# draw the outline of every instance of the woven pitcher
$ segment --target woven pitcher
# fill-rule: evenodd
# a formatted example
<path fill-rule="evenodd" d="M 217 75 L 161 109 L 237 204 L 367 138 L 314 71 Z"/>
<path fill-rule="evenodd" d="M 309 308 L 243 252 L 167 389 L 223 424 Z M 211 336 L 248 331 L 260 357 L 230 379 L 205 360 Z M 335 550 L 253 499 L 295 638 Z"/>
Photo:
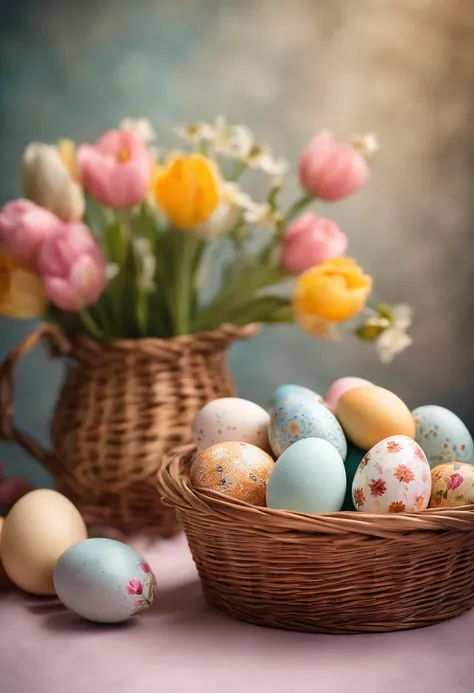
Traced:
<path fill-rule="evenodd" d="M 211 399 L 234 395 L 234 388 L 227 366 L 227 351 L 234 341 L 250 337 L 257 331 L 257 325 L 241 327 L 223 325 L 215 331 L 164 339 L 121 340 L 103 344 L 83 335 L 68 337 L 53 325 L 43 324 L 30 334 L 0 366 L 0 438 L 18 443 L 52 474 L 57 490 L 69 497 L 82 513 L 89 524 L 110 527 L 125 535 L 150 534 L 168 537 L 180 530 L 174 510 L 162 504 L 156 478 L 163 456 L 175 446 L 189 441 L 192 421 L 198 410 Z M 42 341 L 48 345 L 51 355 L 67 361 L 66 375 L 51 421 L 52 451 L 46 451 L 29 435 L 15 426 L 13 404 L 15 368 L 20 359 Z"/>

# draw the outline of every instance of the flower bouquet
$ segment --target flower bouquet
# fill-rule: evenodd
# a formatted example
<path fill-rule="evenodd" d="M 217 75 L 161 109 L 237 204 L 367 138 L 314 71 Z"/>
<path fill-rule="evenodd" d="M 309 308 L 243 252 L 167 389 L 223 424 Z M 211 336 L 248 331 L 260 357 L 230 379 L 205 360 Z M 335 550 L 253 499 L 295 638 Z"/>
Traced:
<path fill-rule="evenodd" d="M 370 177 L 368 159 L 377 147 L 374 136 L 357 137 L 350 143 L 337 143 L 330 131 L 322 131 L 301 154 L 299 165 L 301 196 L 287 206 L 282 205 L 287 163 L 258 141 L 246 127 L 229 125 L 220 117 L 214 124 L 194 123 L 176 129 L 187 147 L 174 149 L 157 147 L 149 121 L 128 119 L 117 129 L 104 133 L 95 144 L 79 145 L 64 140 L 55 145 L 32 142 L 25 150 L 19 171 L 26 198 L 6 203 L 0 212 L 0 314 L 12 318 L 44 317 L 46 323 L 2 365 L 0 434 L 17 440 L 55 472 L 59 486 L 92 515 L 124 527 L 160 524 L 153 480 L 161 455 L 174 445 L 186 441 L 194 414 L 209 398 L 233 394 L 224 353 L 233 340 L 251 335 L 255 324 L 294 322 L 315 337 L 339 339 L 343 328 L 360 339 L 374 343 L 385 362 L 412 342 L 406 331 L 412 319 L 409 306 L 368 305 L 373 281 L 347 253 L 348 238 L 335 222 L 311 210 L 315 202 L 334 202 L 357 192 Z M 12 375 L 15 362 L 41 338 L 47 338 L 56 352 L 69 356 L 68 372 L 52 424 L 53 456 L 11 424 Z M 255 188 L 265 187 L 257 202 L 242 186 L 256 171 L 262 175 Z"/>

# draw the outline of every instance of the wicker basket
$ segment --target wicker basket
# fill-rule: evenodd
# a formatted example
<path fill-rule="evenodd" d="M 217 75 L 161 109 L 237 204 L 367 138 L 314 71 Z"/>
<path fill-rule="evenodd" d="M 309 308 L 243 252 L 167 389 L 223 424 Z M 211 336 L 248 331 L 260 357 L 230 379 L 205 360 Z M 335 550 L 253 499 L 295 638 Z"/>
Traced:
<path fill-rule="evenodd" d="M 168 455 L 159 473 L 159 480 L 168 502 L 174 506 L 181 521 L 208 601 L 235 618 L 263 626 L 308 632 L 343 633 L 396 631 L 427 626 L 461 614 L 474 606 L 474 507 L 422 511 L 418 514 L 372 515 L 353 512 L 343 512 L 313 516 L 252 506 L 230 499 L 222 494 L 191 488 L 188 470 L 195 448 L 187 445 Z"/>
<path fill-rule="evenodd" d="M 173 509 L 162 504 L 156 488 L 156 475 L 165 452 L 190 440 L 190 427 L 195 414 L 209 400 L 234 393 L 226 362 L 226 351 L 234 340 L 250 337 L 258 329 L 255 324 L 241 328 L 225 325 L 212 332 L 184 336 L 166 340 L 157 339 L 125 340 L 102 345 L 82 335 L 70 341 L 57 328 L 41 324 L 0 366 L 0 438 L 17 442 L 49 470 L 55 479 L 56 487 L 73 501 L 91 524 L 110 527 L 126 535 L 144 533 L 172 536 L 180 527 Z M 13 400 L 14 370 L 19 360 L 41 341 L 47 341 L 53 355 L 68 358 L 67 375 L 53 416 L 51 429 L 52 453 L 44 451 L 38 443 L 13 425 Z"/>

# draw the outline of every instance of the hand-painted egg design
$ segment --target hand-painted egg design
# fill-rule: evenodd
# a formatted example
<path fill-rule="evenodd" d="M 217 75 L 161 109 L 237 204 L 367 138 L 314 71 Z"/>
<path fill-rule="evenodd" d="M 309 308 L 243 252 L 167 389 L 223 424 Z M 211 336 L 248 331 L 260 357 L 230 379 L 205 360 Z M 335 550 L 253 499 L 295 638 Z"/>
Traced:
<path fill-rule="evenodd" d="M 432 468 L 451 461 L 474 463 L 473 457 L 474 447 L 473 439 L 467 428 L 458 416 L 449 410 L 437 405 L 426 405 L 417 408 L 412 412 L 416 425 L 416 441 L 423 449 Z"/>
<path fill-rule="evenodd" d="M 217 444 L 199 453 L 192 464 L 190 472 L 190 478 L 192 486 L 219 492 L 254 505 L 264 506 L 267 480 L 274 465 L 274 460 L 264 451 L 253 445 L 243 442 L 236 442 L 232 441 Z"/>
<path fill-rule="evenodd" d="M 307 396 L 311 398 L 315 398 L 318 403 L 326 405 L 326 403 L 321 395 L 306 387 L 294 384 L 284 384 L 275 389 L 272 400 L 273 404 L 275 404 L 288 395 L 292 395 Z"/>
<path fill-rule="evenodd" d="M 434 508 L 464 506 L 470 504 L 474 504 L 474 466 L 470 464 L 458 462 L 451 462 L 436 467 L 431 470 L 432 486 L 430 502 L 430 507 Z"/>
<path fill-rule="evenodd" d="M 325 400 L 332 411 L 335 411 L 339 400 L 347 391 L 359 387 L 370 386 L 372 383 L 362 378 L 349 376 L 340 378 L 332 383 L 325 394 Z"/>
<path fill-rule="evenodd" d="M 300 440 L 307 438 L 320 438 L 332 444 L 344 460 L 347 454 L 347 443 L 341 426 L 335 417 L 326 406 L 308 397 L 302 397 L 297 394 L 290 394 L 278 401 L 271 418 L 269 433 L 270 444 L 274 454 L 278 457 L 291 445 Z"/>
<path fill-rule="evenodd" d="M 121 622 L 149 608 L 155 597 L 156 579 L 147 561 L 130 547 L 116 540 L 101 538 L 90 538 L 76 544 L 64 552 L 59 559 L 54 570 L 54 584 L 57 595 L 64 605 L 81 616 L 92 621 L 107 623 Z"/>
<path fill-rule="evenodd" d="M 428 507 L 431 490 L 431 477 L 429 465 L 424 453 L 418 444 L 408 436 L 396 435 L 382 440 L 366 453 L 357 470 L 352 483 L 352 495 L 355 508 L 361 512 L 377 514 L 421 511 Z"/>
<path fill-rule="evenodd" d="M 267 484 L 267 504 L 269 508 L 314 514 L 339 511 L 342 506 L 346 489 L 346 475 L 342 458 L 333 445 L 320 438 L 306 438 L 296 442 L 284 451 L 275 464 Z"/>
<path fill-rule="evenodd" d="M 198 450 L 203 450 L 216 444 L 229 441 L 246 442 L 269 451 L 268 430 L 271 415 L 262 407 L 251 401 L 235 397 L 228 397 L 213 400 L 200 409 L 194 420 L 192 428 L 192 436 Z"/>

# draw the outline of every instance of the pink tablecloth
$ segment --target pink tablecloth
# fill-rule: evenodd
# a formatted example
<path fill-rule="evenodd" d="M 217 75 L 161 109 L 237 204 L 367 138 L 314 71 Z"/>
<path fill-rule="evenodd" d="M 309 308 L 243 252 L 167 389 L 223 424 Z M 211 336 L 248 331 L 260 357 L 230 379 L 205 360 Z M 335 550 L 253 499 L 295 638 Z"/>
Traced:
<path fill-rule="evenodd" d="M 0 692 L 5 693 L 253 693 L 445 693 L 468 693 L 474 691 L 473 654 L 474 611 L 456 620 L 428 629 L 394 634 L 361 636 L 325 636 L 293 633 L 259 628 L 234 621 L 210 608 L 204 600 L 185 540 L 181 537 L 173 541 L 161 543 L 148 554 L 159 581 L 158 598 L 151 609 L 127 624 L 120 626 L 100 626 L 81 621 L 54 601 L 29 598 L 14 591 L 0 594 Z"/>

